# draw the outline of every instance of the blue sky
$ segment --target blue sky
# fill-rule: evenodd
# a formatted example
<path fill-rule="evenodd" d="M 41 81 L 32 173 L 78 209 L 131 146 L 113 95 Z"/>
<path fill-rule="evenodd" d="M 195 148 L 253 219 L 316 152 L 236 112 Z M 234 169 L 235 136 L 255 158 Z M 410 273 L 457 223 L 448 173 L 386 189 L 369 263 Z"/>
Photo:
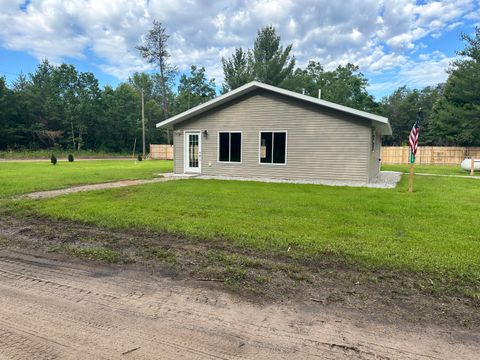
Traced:
<path fill-rule="evenodd" d="M 163 22 L 171 36 L 169 42 L 172 63 L 183 73 L 193 64 L 206 67 L 208 76 L 215 78 L 218 86 L 222 81 L 221 57 L 232 53 L 235 47 L 251 47 L 258 28 L 268 24 L 276 26 L 284 44 L 292 43 L 298 66 L 305 66 L 310 59 L 320 61 L 327 69 L 349 62 L 357 64 L 370 81 L 370 92 L 378 98 L 389 93 L 399 86 L 420 87 L 436 84 L 446 79 L 445 70 L 455 57 L 455 51 L 464 47 L 459 38 L 461 32 L 472 33 L 475 26 L 480 24 L 480 3 L 474 0 L 426 1 L 402 0 L 356 0 L 342 1 L 320 0 L 252 0 L 220 1 L 198 0 L 30 0 L 0 0 L 0 72 L 11 82 L 20 72 L 27 73 L 33 71 L 41 59 L 46 58 L 55 63 L 67 62 L 73 64 L 81 71 L 92 71 L 103 85 L 109 84 L 114 86 L 128 78 L 134 71 L 151 71 L 151 67 L 143 62 L 134 48 L 155 18 Z"/>

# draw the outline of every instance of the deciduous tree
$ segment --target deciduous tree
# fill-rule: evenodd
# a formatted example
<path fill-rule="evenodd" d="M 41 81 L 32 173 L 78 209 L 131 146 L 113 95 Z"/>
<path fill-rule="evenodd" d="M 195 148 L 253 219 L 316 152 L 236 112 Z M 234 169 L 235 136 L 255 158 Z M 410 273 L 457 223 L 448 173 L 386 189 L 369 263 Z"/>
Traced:
<path fill-rule="evenodd" d="M 180 78 L 178 90 L 175 100 L 176 107 L 175 108 L 176 113 L 182 112 L 207 101 L 214 98 L 216 94 L 216 88 L 214 79 L 207 80 L 204 67 L 198 68 L 194 65 L 192 65 L 188 76 L 184 74 Z"/>

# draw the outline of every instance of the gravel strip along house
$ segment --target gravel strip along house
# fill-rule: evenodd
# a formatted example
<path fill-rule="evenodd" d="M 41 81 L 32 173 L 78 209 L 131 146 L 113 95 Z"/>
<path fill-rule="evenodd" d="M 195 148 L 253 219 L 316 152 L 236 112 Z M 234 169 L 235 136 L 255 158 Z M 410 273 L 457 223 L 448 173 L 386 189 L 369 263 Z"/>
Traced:
<path fill-rule="evenodd" d="M 344 181 L 369 183 L 379 175 L 381 137 L 393 133 L 387 118 L 254 81 L 157 124 L 157 128 L 173 128 L 174 150 L 174 174 L 200 174 L 210 176 L 232 176 L 237 177 L 278 179 Z"/>

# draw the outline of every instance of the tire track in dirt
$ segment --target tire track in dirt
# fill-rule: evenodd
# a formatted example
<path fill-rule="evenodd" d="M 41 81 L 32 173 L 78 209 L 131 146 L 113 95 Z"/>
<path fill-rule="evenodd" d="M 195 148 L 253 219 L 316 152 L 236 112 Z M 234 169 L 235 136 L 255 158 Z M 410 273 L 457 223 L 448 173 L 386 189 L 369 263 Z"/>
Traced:
<path fill-rule="evenodd" d="M 13 359 L 27 359 L 50 360 L 59 358 L 57 352 L 50 346 L 40 341 L 36 341 L 31 338 L 5 328 L 0 325 L 0 355 L 6 358 Z"/>
<path fill-rule="evenodd" d="M 471 345 L 450 343 L 435 332 L 412 333 L 366 323 L 360 328 L 353 325 L 352 319 L 333 317 L 327 314 L 287 306 L 283 307 L 274 306 L 262 307 L 249 304 L 217 291 L 188 286 L 180 282 L 159 278 L 154 278 L 131 271 L 90 264 L 86 266 L 68 264 L 46 258 L 37 258 L 23 254 L 3 251 L 0 256 L 0 338 L 2 331 L 14 340 L 6 344 L 0 342 L 0 355 L 8 359 L 33 358 L 28 356 L 29 349 L 39 348 L 38 359 L 57 358 L 79 358 L 87 353 L 92 358 L 131 359 L 168 358 L 183 359 L 302 359 L 306 358 L 337 359 L 436 359 L 447 358 L 449 353 L 458 358 L 469 358 L 479 349 Z M 34 334 L 41 334 L 47 341 Z"/>
<path fill-rule="evenodd" d="M 195 319 L 197 322 L 195 327 L 188 327 L 190 331 L 196 330 L 200 330 L 204 333 L 210 333 L 213 337 L 219 330 L 218 325 L 222 324 L 238 328 L 245 334 L 252 336 L 256 336 L 263 331 L 269 331 L 269 327 L 253 324 L 247 322 L 241 321 L 234 323 L 225 321 L 212 314 L 202 313 L 190 309 L 186 310 L 176 310 L 173 304 L 168 304 L 163 296 L 161 304 L 157 298 L 154 303 L 149 305 L 141 304 L 133 304 L 133 301 L 127 301 L 130 305 L 134 305 L 135 310 L 135 314 L 142 314 L 143 316 L 155 319 L 160 317 L 160 314 L 168 314 L 168 320 L 163 315 L 163 321 L 168 321 L 175 322 L 174 319 L 183 318 Z M 120 306 L 125 305 L 119 297 L 94 292 L 75 287 L 21 274 L 17 274 L 10 271 L 0 270 L 0 275 L 12 279 L 21 281 L 15 284 L 16 287 L 26 287 L 28 290 L 39 287 L 41 292 L 52 293 L 56 296 L 79 303 L 83 301 L 105 306 L 118 310 Z M 303 345 L 303 350 L 297 349 L 296 352 L 312 355 L 308 348 L 317 348 L 322 345 L 328 351 L 332 344 L 317 342 L 310 340 L 308 345 L 306 341 Z M 278 339 L 282 338 L 282 342 L 292 343 L 292 341 L 305 340 L 277 331 L 274 336 Z M 202 322 L 215 323 L 216 327 L 213 330 L 202 327 Z M 248 331 L 247 327 L 252 327 L 254 331 Z M 151 337 L 151 341 L 157 341 L 159 340 Z M 24 266 L 20 266 L 19 269 L 23 270 Z M 356 353 L 360 353 L 360 350 L 355 350 Z M 262 344 L 257 341 L 258 346 Z M 264 336 L 266 341 L 268 336 Z M 11 261 L 8 265 L 12 265 Z"/>
<path fill-rule="evenodd" d="M 62 297 L 77 303 L 84 301 L 109 307 L 113 309 L 117 309 L 122 305 L 131 304 L 135 309 L 134 314 L 140 314 L 146 317 L 156 319 L 160 317 L 160 314 L 167 314 L 167 316 L 163 316 L 163 321 L 168 321 L 175 322 L 178 318 L 193 319 L 197 321 L 195 327 L 188 327 L 191 331 L 196 330 L 200 330 L 205 333 L 209 332 L 213 335 L 219 331 L 221 326 L 235 327 L 242 332 L 243 335 L 248 335 L 252 337 L 261 337 L 266 342 L 270 340 L 268 334 L 272 328 L 240 320 L 234 323 L 220 318 L 215 315 L 188 309 L 177 310 L 173 304 L 169 304 L 167 299 L 163 297 L 159 303 L 157 298 L 153 303 L 147 304 L 137 304 L 136 301 L 126 301 L 124 304 L 119 297 L 84 290 L 42 279 L 29 277 L 22 275 L 8 273 L 11 278 L 15 278 L 23 281 L 20 287 L 25 286 L 30 289 L 33 286 L 41 285 L 41 290 L 50 293 L 60 290 L 62 291 Z M 274 335 L 278 342 L 285 343 L 300 342 L 303 349 L 296 349 L 296 353 L 302 353 L 312 355 L 313 351 L 323 347 L 325 352 L 333 348 L 343 349 L 346 352 L 352 352 L 358 355 L 361 354 L 374 358 L 381 358 L 376 353 L 362 351 L 355 347 L 342 345 L 332 345 L 331 343 L 321 342 L 310 339 L 304 339 L 286 332 L 274 329 Z M 216 325 L 214 329 L 208 329 L 201 326 L 205 322 Z M 84 293 L 94 299 L 86 299 L 86 296 L 75 297 Z M 68 292 L 69 290 L 74 292 L 74 294 L 65 296 L 64 291 Z M 256 341 L 257 346 L 261 346 L 266 347 L 260 341 Z M 0 270 L 0 276 L 7 273 L 4 271 Z M 154 337 L 150 341 L 158 341 Z M 53 286 L 54 290 L 48 287 Z M 406 351 L 403 355 L 408 355 Z M 105 324 L 100 327 L 106 327 Z M 96 321 L 96 325 L 100 324 Z"/>

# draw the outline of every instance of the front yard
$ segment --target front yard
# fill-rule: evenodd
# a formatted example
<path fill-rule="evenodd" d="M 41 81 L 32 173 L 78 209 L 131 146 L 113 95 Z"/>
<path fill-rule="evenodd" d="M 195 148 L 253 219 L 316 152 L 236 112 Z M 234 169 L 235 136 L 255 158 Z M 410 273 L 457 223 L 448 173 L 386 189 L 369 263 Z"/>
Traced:
<path fill-rule="evenodd" d="M 10 206 L 17 213 L 27 213 L 62 220 L 71 220 L 112 228 L 125 228 L 167 232 L 207 241 L 226 239 L 235 247 L 247 249 L 266 254 L 279 254 L 298 259 L 313 259 L 330 256 L 350 264 L 356 263 L 371 269 L 385 268 L 422 273 L 432 278 L 466 282 L 478 289 L 480 282 L 480 237 L 478 233 L 478 215 L 480 211 L 480 183 L 474 179 L 416 176 L 415 181 L 415 192 L 411 194 L 406 191 L 407 179 L 405 175 L 399 186 L 392 190 L 324 186 L 205 180 L 181 180 L 164 183 L 75 194 L 41 201 L 22 201 Z"/>
<path fill-rule="evenodd" d="M 312 299 L 325 305 L 357 310 L 393 321 L 403 319 L 424 324 L 431 322 L 452 326 L 478 327 L 480 323 L 480 237 L 478 233 L 478 215 L 480 211 L 480 183 L 478 179 L 431 176 L 415 176 L 414 193 L 407 193 L 408 176 L 404 176 L 396 189 L 358 188 L 292 184 L 191 179 L 72 194 L 41 200 L 14 199 L 10 196 L 34 191 L 68 187 L 72 185 L 127 179 L 150 178 L 171 170 L 172 162 L 148 161 L 137 163 L 130 161 L 81 161 L 73 163 L 60 162 L 56 167 L 46 163 L 0 163 L 0 250 L 29 251 L 81 258 L 86 262 L 95 261 L 128 264 L 134 263 L 152 272 L 159 271 L 169 276 L 221 283 L 225 288 L 258 300 L 275 301 Z M 453 174 L 452 169 L 427 168 L 421 172 Z"/>

